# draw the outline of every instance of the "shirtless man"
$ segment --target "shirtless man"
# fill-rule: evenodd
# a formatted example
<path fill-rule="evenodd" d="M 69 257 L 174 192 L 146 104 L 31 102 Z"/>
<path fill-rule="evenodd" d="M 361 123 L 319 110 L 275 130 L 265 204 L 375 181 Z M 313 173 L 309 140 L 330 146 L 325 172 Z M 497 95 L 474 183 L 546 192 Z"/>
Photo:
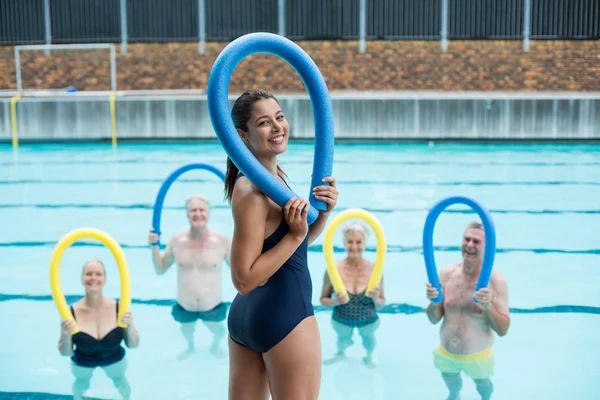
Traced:
<path fill-rule="evenodd" d="M 210 205 L 207 199 L 199 194 L 189 198 L 186 202 L 187 216 L 191 227 L 175 235 L 168 244 L 162 256 L 158 246 L 152 245 L 152 258 L 156 273 L 160 275 L 164 274 L 175 261 L 178 266 L 178 280 L 177 301 L 171 312 L 173 318 L 181 324 L 181 331 L 188 344 L 187 349 L 177 357 L 181 360 L 188 357 L 195 351 L 194 338 L 195 323 L 199 318 L 213 334 L 213 342 L 210 350 L 217 357 L 221 358 L 226 355 L 220 344 L 226 335 L 225 321 L 228 307 L 222 302 L 221 285 L 221 265 L 224 260 L 230 266 L 230 255 L 231 241 L 223 234 L 207 227 L 210 211 Z M 148 239 L 150 245 L 158 241 L 158 236 L 151 228 Z"/>
<path fill-rule="evenodd" d="M 436 324 L 443 318 L 440 334 L 441 345 L 434 352 L 434 365 L 440 371 L 449 391 L 448 400 L 459 399 L 459 394 L 462 387 L 461 371 L 474 380 L 478 392 L 484 400 L 490 399 L 493 391 L 492 377 L 494 366 L 493 352 L 494 332 L 501 337 L 507 334 L 510 323 L 508 300 L 508 289 L 504 277 L 498 272 L 493 270 L 488 287 L 474 292 L 481 268 L 485 245 L 485 234 L 482 224 L 473 222 L 466 226 L 461 246 L 463 261 L 443 268 L 439 276 L 444 301 L 436 304 L 430 302 L 426 312 L 431 323 Z M 427 299 L 435 299 L 439 292 L 427 282 Z M 473 294 L 478 302 L 473 301 Z"/>

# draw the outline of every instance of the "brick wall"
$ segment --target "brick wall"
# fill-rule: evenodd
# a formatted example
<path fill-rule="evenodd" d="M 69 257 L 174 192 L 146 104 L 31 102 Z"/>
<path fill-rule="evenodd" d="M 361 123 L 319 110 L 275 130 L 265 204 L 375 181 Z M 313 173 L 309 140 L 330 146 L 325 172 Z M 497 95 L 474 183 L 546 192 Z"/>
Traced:
<path fill-rule="evenodd" d="M 417 41 L 379 41 L 367 42 L 367 52 L 360 54 L 356 41 L 322 42 L 298 42 L 316 62 L 326 80 L 330 90 L 430 90 L 469 91 L 473 90 L 546 91 L 600 91 L 600 41 L 533 41 L 529 52 L 523 52 L 521 41 L 451 41 L 447 52 L 441 51 L 439 42 Z M 118 90 L 149 89 L 191 89 L 206 88 L 211 65 L 225 43 L 207 43 L 205 55 L 199 54 L 196 43 L 173 43 L 169 44 L 129 44 L 127 55 L 121 55 L 117 48 Z M 80 90 L 110 90 L 110 68 L 108 50 L 93 51 L 54 51 L 49 59 L 42 51 L 22 53 L 21 60 L 24 89 L 64 88 L 71 85 Z M 252 55 L 239 64 L 231 80 L 230 91 L 239 92 L 245 89 L 259 87 L 278 92 L 303 92 L 304 88 L 295 71 L 281 59 L 270 55 Z M 0 89 L 16 89 L 14 52 L 12 47 L 0 47 Z"/>

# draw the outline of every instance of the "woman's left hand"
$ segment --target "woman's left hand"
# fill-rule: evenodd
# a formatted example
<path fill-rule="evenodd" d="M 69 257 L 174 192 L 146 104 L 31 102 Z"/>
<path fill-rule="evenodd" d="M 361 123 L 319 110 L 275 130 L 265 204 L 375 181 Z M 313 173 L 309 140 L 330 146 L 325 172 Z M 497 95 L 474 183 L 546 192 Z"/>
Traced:
<path fill-rule="evenodd" d="M 335 207 L 337 203 L 338 191 L 336 187 L 335 178 L 330 176 L 331 177 L 325 177 L 321 182 L 329 182 L 331 185 L 326 185 L 316 186 L 313 190 L 313 195 L 317 200 L 324 201 L 327 205 L 327 209 L 321 212 L 330 213 Z"/>
<path fill-rule="evenodd" d="M 366 296 L 375 300 L 379 298 L 380 294 L 380 289 L 379 287 L 375 287 L 366 293 Z"/>
<path fill-rule="evenodd" d="M 132 315 L 130 311 L 128 311 L 124 313 L 121 319 L 121 322 L 129 326 L 132 325 L 133 321 L 133 319 Z"/>

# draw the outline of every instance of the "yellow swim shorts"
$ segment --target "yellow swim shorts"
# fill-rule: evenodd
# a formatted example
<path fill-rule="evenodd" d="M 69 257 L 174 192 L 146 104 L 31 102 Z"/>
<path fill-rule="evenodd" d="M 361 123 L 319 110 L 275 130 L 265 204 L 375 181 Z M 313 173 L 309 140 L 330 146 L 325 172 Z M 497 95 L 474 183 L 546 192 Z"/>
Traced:
<path fill-rule="evenodd" d="M 434 357 L 434 366 L 440 371 L 444 373 L 458 373 L 463 372 L 468 376 L 474 379 L 484 379 L 493 377 L 494 367 L 494 361 L 493 348 L 491 347 L 475 353 L 469 354 L 456 354 L 448 352 L 441 344 L 433 353 Z"/>

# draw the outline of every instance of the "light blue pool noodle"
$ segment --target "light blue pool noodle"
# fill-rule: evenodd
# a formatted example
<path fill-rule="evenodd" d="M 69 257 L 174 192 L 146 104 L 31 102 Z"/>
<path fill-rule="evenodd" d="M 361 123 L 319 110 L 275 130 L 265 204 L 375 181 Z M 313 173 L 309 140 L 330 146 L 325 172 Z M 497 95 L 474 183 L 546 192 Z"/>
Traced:
<path fill-rule="evenodd" d="M 156 197 L 153 209 L 152 227 L 157 235 L 159 235 L 159 240 L 152 245 L 160 245 L 160 238 L 161 230 L 160 232 L 161 217 L 164 200 L 168 191 L 173 183 L 176 181 L 179 176 L 188 171 L 196 169 L 210 171 L 216 175 L 224 181 L 225 179 L 225 173 L 220 169 L 209 164 L 201 163 L 190 163 L 179 168 L 170 174 L 163 182 Z"/>
<path fill-rule="evenodd" d="M 308 91 L 311 100 L 314 116 L 315 142 L 311 188 L 309 196 L 310 208 L 308 212 L 308 223 L 312 224 L 318 216 L 318 210 L 326 210 L 327 204 L 314 198 L 311 190 L 318 185 L 329 185 L 321 180 L 332 174 L 334 147 L 334 120 L 332 106 L 327 86 L 317 66 L 304 50 L 293 42 L 279 35 L 261 32 L 248 34 L 233 41 L 219 54 L 212 68 L 208 82 L 207 93 L 209 114 L 218 139 L 231 160 L 246 177 L 278 205 L 283 208 L 289 199 L 298 196 L 284 184 L 263 167 L 245 145 L 236 130 L 231 117 L 228 102 L 228 89 L 232 73 L 238 64 L 246 57 L 255 53 L 267 53 L 280 57 L 290 64 L 300 76 Z"/>
<path fill-rule="evenodd" d="M 472 208 L 480 216 L 484 229 L 486 242 L 481 270 L 476 286 L 476 291 L 480 289 L 488 286 L 492 271 L 496 249 L 496 237 L 495 228 L 492 217 L 488 210 L 475 200 L 465 196 L 451 196 L 440 201 L 431 209 L 426 219 L 423 232 L 423 251 L 428 279 L 431 285 L 437 289 L 439 294 L 432 302 L 437 303 L 443 301 L 442 292 L 435 263 L 433 245 L 433 234 L 436 221 L 440 214 L 448 207 L 455 204 L 464 204 Z M 478 301 L 473 298 L 476 303 Z"/>

